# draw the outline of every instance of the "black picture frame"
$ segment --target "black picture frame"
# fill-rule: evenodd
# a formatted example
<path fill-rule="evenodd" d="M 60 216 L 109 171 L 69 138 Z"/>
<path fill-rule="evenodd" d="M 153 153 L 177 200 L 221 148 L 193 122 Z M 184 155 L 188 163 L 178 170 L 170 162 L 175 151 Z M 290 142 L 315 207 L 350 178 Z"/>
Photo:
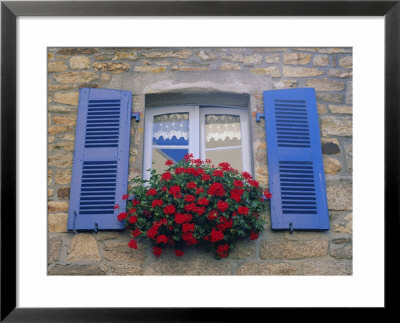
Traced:
<path fill-rule="evenodd" d="M 120 1 L 99 1 L 95 2 L 23 1 L 2 1 L 1 6 L 1 322 L 119 322 L 212 321 L 234 321 L 238 319 L 238 311 L 249 311 L 258 312 L 264 309 L 220 308 L 216 309 L 154 308 L 16 308 L 16 188 L 16 133 L 16 20 L 18 16 L 385 16 L 385 22 L 385 254 L 385 309 L 389 310 L 396 306 L 395 297 L 389 292 L 399 284 L 399 276 L 393 263 L 398 254 L 396 240 L 391 240 L 399 236 L 399 151 L 400 65 L 400 0 L 384 1 Z M 253 318 L 262 313 L 250 313 Z"/>

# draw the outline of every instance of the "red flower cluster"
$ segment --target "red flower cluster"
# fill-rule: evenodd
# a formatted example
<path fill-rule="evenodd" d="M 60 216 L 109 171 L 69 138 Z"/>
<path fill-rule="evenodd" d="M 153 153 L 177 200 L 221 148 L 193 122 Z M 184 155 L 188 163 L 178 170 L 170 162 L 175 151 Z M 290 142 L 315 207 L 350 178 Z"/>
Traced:
<path fill-rule="evenodd" d="M 184 160 L 176 163 L 169 160 L 165 162 L 167 170 L 160 175 L 153 174 L 145 186 L 139 178 L 136 185 L 122 198 L 127 200 L 127 212 L 121 212 L 117 218 L 132 230 L 132 239 L 128 244 L 130 248 L 138 248 L 135 240 L 139 237 L 147 237 L 153 245 L 153 254 L 158 258 L 165 247 L 172 247 L 176 256 L 180 257 L 184 254 L 183 248 L 202 242 L 201 246 L 205 245 L 213 248 L 216 253 L 217 258 L 223 258 L 228 256 L 232 243 L 243 238 L 257 239 L 264 222 L 261 213 L 265 207 L 265 202 L 262 198 L 263 192 L 258 183 L 247 171 L 241 173 L 234 169 L 227 162 L 219 163 L 217 167 L 213 165 L 210 160 L 202 161 L 190 154 L 185 156 Z M 129 201 L 129 196 L 136 196 L 133 200 Z M 268 197 L 270 193 L 265 191 L 264 196 Z"/>
<path fill-rule="evenodd" d="M 220 196 L 220 197 L 224 195 L 225 193 L 224 187 L 222 183 L 216 182 L 217 183 L 212 183 L 209 188 L 207 192 L 209 195 L 216 196 Z"/>

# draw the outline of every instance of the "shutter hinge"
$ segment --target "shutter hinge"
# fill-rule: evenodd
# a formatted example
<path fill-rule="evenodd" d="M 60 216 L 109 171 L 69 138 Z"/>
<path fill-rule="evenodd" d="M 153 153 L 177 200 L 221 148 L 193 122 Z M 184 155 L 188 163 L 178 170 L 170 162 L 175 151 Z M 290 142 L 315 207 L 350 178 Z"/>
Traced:
<path fill-rule="evenodd" d="M 132 113 L 131 117 L 137 119 L 134 121 L 139 122 L 140 120 L 140 112 L 136 112 Z"/>
<path fill-rule="evenodd" d="M 291 221 L 289 224 L 289 231 L 291 235 L 293 232 L 293 224 Z"/>
<path fill-rule="evenodd" d="M 77 214 L 75 210 L 73 213 L 74 218 L 73 221 L 73 231 L 76 235 L 78 233 L 75 227 L 76 227 L 76 222 Z"/>
<path fill-rule="evenodd" d="M 264 116 L 265 118 L 264 113 L 256 113 L 256 122 L 260 122 L 260 118 L 264 118 Z"/>
<path fill-rule="evenodd" d="M 94 229 L 93 229 L 95 233 L 98 233 L 98 223 L 94 223 Z"/>

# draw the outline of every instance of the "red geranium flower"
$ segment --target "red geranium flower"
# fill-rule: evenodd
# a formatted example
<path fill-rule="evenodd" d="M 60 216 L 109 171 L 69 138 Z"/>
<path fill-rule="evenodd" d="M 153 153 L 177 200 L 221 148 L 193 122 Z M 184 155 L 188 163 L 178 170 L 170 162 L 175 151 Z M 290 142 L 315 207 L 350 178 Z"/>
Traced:
<path fill-rule="evenodd" d="M 176 185 L 172 186 L 169 190 L 169 193 L 173 195 L 176 198 L 181 197 L 181 190 L 180 186 Z"/>
<path fill-rule="evenodd" d="M 157 258 L 161 255 L 162 251 L 162 249 L 158 247 L 154 246 L 153 249 L 153 253 Z"/>
<path fill-rule="evenodd" d="M 174 250 L 175 255 L 179 257 L 183 255 L 185 253 L 181 250 Z"/>
<path fill-rule="evenodd" d="M 228 170 L 230 168 L 230 164 L 226 162 L 221 162 L 223 163 L 219 163 L 218 166 L 222 168 L 224 170 Z"/>
<path fill-rule="evenodd" d="M 119 208 L 119 204 L 115 204 L 117 205 L 114 205 L 114 209 L 118 209 Z"/>
<path fill-rule="evenodd" d="M 202 175 L 202 178 L 201 179 L 205 181 L 209 180 L 212 178 L 210 177 L 212 176 L 206 174 Z"/>
<path fill-rule="evenodd" d="M 136 223 L 138 218 L 136 217 L 138 216 L 130 216 L 129 221 L 129 223 L 133 224 Z"/>
<path fill-rule="evenodd" d="M 259 183 L 255 180 L 250 180 L 249 178 L 248 182 L 250 185 L 257 188 L 259 185 Z"/>
<path fill-rule="evenodd" d="M 191 212 L 189 211 L 194 211 L 198 208 L 197 207 L 195 203 L 189 203 L 191 204 L 186 204 L 184 207 L 185 211 Z"/>
<path fill-rule="evenodd" d="M 163 205 L 163 201 L 160 199 L 156 200 L 153 200 L 152 204 L 152 208 L 154 208 L 158 206 L 162 206 Z"/>
<path fill-rule="evenodd" d="M 176 175 L 183 173 L 184 172 L 184 168 L 182 167 L 178 167 L 176 168 L 175 169 L 175 174 L 178 174 Z"/>
<path fill-rule="evenodd" d="M 124 194 L 122 197 L 123 200 L 127 200 L 129 198 L 129 194 Z"/>
<path fill-rule="evenodd" d="M 222 258 L 227 257 L 228 253 L 227 253 L 229 249 L 229 245 L 227 244 L 223 244 L 225 245 L 219 245 L 217 248 L 217 254 Z"/>
<path fill-rule="evenodd" d="M 146 193 L 146 195 L 151 196 L 153 196 L 157 194 L 157 190 L 153 188 L 150 188 Z"/>
<path fill-rule="evenodd" d="M 165 163 L 166 166 L 170 166 L 173 165 L 173 161 L 171 160 L 167 160 Z"/>
<path fill-rule="evenodd" d="M 190 182 L 187 184 L 187 188 L 196 188 L 197 186 L 198 185 L 194 182 Z"/>
<path fill-rule="evenodd" d="M 128 214 L 125 212 L 121 212 L 117 217 L 119 221 L 122 221 L 128 217 Z"/>
<path fill-rule="evenodd" d="M 141 203 L 139 202 L 141 201 L 134 199 L 133 199 L 132 202 L 133 206 L 135 206 Z"/>
<path fill-rule="evenodd" d="M 271 199 L 272 195 L 268 190 L 266 190 L 264 191 L 264 195 L 267 199 Z"/>
<path fill-rule="evenodd" d="M 191 195 L 187 194 L 189 195 L 186 195 L 184 201 L 187 202 L 191 202 L 195 201 L 195 196 Z"/>
<path fill-rule="evenodd" d="M 195 194 L 199 194 L 204 192 L 204 188 L 202 187 L 200 187 L 196 189 Z"/>
<path fill-rule="evenodd" d="M 212 183 L 209 188 L 207 193 L 210 195 L 214 196 L 214 195 L 222 197 L 225 193 L 224 186 L 220 183 Z"/>
<path fill-rule="evenodd" d="M 224 237 L 224 233 L 222 231 L 216 230 L 214 229 L 216 228 L 213 228 L 210 235 L 211 237 L 211 242 L 215 243 L 216 242 L 222 240 Z"/>
<path fill-rule="evenodd" d="M 193 223 L 185 223 L 183 224 L 182 225 L 182 232 L 193 232 L 195 228 L 195 224 Z"/>
<path fill-rule="evenodd" d="M 250 239 L 252 240 L 256 240 L 258 238 L 259 234 L 260 233 L 256 233 L 252 231 L 251 230 Z"/>
<path fill-rule="evenodd" d="M 165 206 L 163 210 L 164 214 L 174 214 L 176 210 L 175 206 L 173 205 L 169 205 Z"/>
<path fill-rule="evenodd" d="M 157 226 L 153 225 L 147 232 L 147 237 L 151 239 L 154 239 L 158 233 L 159 226 Z"/>
<path fill-rule="evenodd" d="M 230 192 L 230 198 L 238 202 L 239 203 L 241 199 L 242 194 L 243 196 L 244 191 L 243 189 L 235 188 L 237 189 L 232 189 Z"/>
<path fill-rule="evenodd" d="M 237 188 L 243 187 L 243 182 L 239 180 L 234 180 L 234 183 L 233 183 L 235 187 L 239 187 Z"/>
<path fill-rule="evenodd" d="M 183 232 L 181 236 L 184 241 L 185 241 L 188 246 L 194 244 L 198 243 L 198 241 L 193 237 L 193 233 L 191 232 L 185 232 L 184 234 Z"/>
<path fill-rule="evenodd" d="M 140 232 L 139 228 L 137 228 L 133 231 L 132 232 L 132 236 L 134 237 L 138 237 L 136 236 L 140 235 L 141 232 Z"/>
<path fill-rule="evenodd" d="M 165 172 L 163 173 L 161 178 L 163 179 L 161 180 L 167 181 L 172 179 L 172 175 L 171 173 L 167 171 L 168 172 Z"/>
<path fill-rule="evenodd" d="M 160 189 L 163 191 L 167 191 L 168 190 L 166 186 L 164 186 Z"/>
<path fill-rule="evenodd" d="M 232 228 L 233 224 L 233 219 L 230 219 L 228 220 L 224 217 L 222 215 L 219 219 L 220 223 L 217 226 L 217 228 L 222 231 L 223 231 L 227 229 Z"/>
<path fill-rule="evenodd" d="M 163 235 L 159 235 L 158 237 L 157 235 L 156 242 L 159 243 L 168 243 L 168 239 L 167 236 Z"/>
<path fill-rule="evenodd" d="M 134 213 L 138 210 L 135 208 L 130 208 L 128 211 L 129 214 Z"/>
<path fill-rule="evenodd" d="M 201 215 L 205 213 L 205 207 L 197 207 L 195 210 L 195 212 L 199 215 Z"/>
<path fill-rule="evenodd" d="M 209 204 L 209 200 L 205 197 L 198 199 L 197 202 L 198 205 L 202 205 L 207 206 Z"/>
<path fill-rule="evenodd" d="M 214 170 L 212 174 L 214 176 L 223 177 L 224 172 L 222 171 L 224 170 Z"/>
<path fill-rule="evenodd" d="M 217 208 L 222 212 L 224 212 L 229 208 L 229 204 L 227 202 L 223 201 L 219 201 L 217 204 Z"/>
<path fill-rule="evenodd" d="M 190 214 L 184 214 L 176 213 L 175 216 L 175 223 L 180 224 L 184 224 L 182 223 L 188 222 L 192 220 L 192 215 Z"/>
<path fill-rule="evenodd" d="M 209 212 L 209 215 L 207 216 L 208 220 L 212 221 L 213 220 L 217 219 L 217 213 L 218 215 L 217 211 L 214 210 L 214 211 Z"/>
<path fill-rule="evenodd" d="M 184 157 L 185 162 L 186 161 L 190 161 L 193 157 L 193 155 L 191 152 L 190 154 L 186 154 Z"/>
<path fill-rule="evenodd" d="M 131 239 L 128 244 L 128 245 L 130 248 L 137 249 L 137 242 L 133 239 Z"/>
<path fill-rule="evenodd" d="M 242 215 L 248 215 L 249 210 L 248 208 L 244 206 L 240 206 L 239 208 L 238 206 L 237 212 Z"/>
<path fill-rule="evenodd" d="M 252 177 L 248 172 L 244 171 L 245 172 L 242 172 L 243 177 L 247 179 L 252 179 Z"/>

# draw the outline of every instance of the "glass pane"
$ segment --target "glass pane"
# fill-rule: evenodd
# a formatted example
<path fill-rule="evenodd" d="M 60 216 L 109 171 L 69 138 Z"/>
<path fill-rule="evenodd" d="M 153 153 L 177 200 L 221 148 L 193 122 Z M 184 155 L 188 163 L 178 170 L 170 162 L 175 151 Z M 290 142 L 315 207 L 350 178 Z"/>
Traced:
<path fill-rule="evenodd" d="M 242 149 L 240 148 L 236 148 L 232 149 L 212 150 L 206 151 L 206 158 L 210 159 L 212 163 L 212 164 L 217 165 L 222 162 L 227 162 L 234 168 L 240 171 L 242 171 Z"/>
<path fill-rule="evenodd" d="M 154 116 L 153 123 L 153 136 L 152 140 L 153 144 L 158 145 L 188 145 L 189 141 L 189 113 L 173 113 L 171 114 L 166 114 Z"/>
<path fill-rule="evenodd" d="M 209 148 L 235 146 L 241 145 L 241 136 L 240 121 L 240 117 L 236 115 L 211 115 L 205 115 L 205 143 L 206 149 Z"/>
<path fill-rule="evenodd" d="M 188 149 L 159 149 L 153 148 L 152 151 L 152 169 L 156 169 L 158 173 L 162 173 L 165 169 L 169 168 L 164 164 L 168 160 L 172 160 L 173 162 L 177 162 L 183 159 L 186 154 L 188 154 Z"/>

